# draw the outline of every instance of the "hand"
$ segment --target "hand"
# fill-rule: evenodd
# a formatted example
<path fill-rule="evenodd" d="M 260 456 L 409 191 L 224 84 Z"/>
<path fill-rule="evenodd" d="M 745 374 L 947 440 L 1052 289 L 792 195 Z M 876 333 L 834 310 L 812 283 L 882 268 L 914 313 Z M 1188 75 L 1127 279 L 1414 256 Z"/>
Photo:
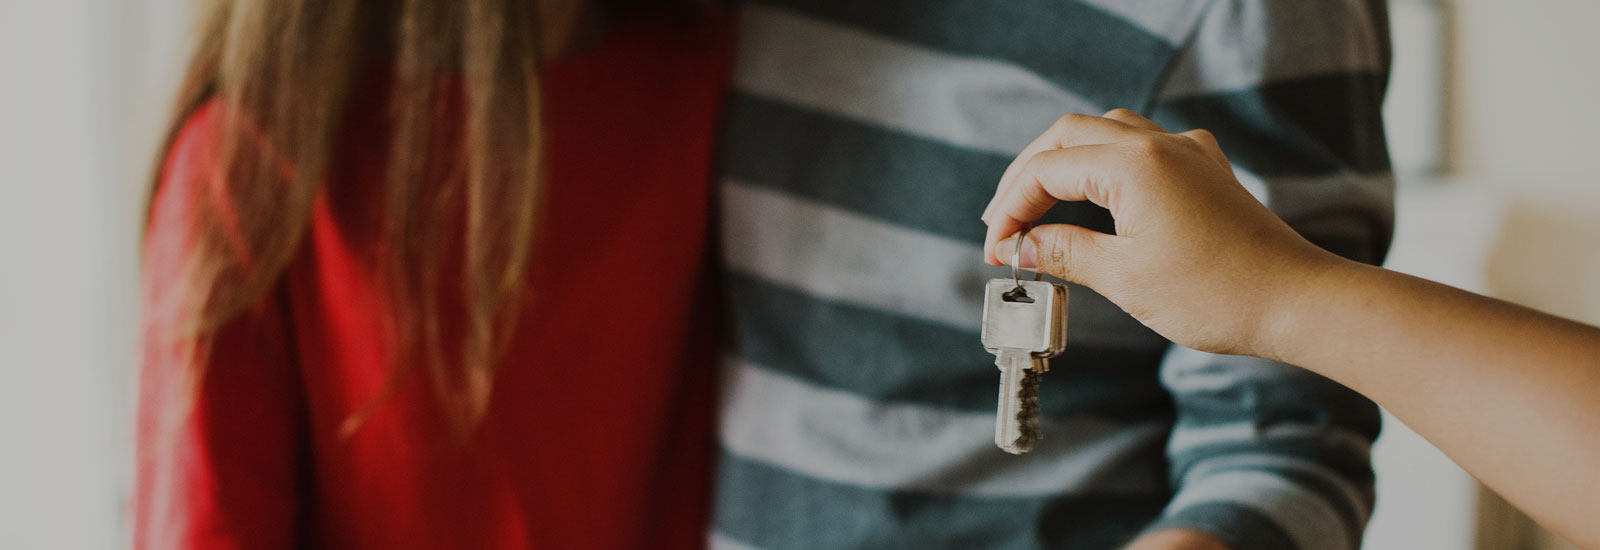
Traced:
<path fill-rule="evenodd" d="M 1014 235 L 1060 201 L 1090 201 L 1110 210 L 1115 220 L 1116 236 L 1064 224 L 1038 226 L 1029 231 L 1018 261 L 1021 266 L 1089 286 L 1147 326 L 1179 344 L 1208 352 L 1273 356 L 1266 328 L 1273 326 L 1271 319 L 1292 306 L 1313 277 L 1345 261 L 1308 243 L 1240 186 L 1215 139 L 1202 129 L 1172 135 L 1138 114 L 1118 109 L 1102 117 L 1070 115 L 1061 119 L 1021 153 L 1003 176 L 983 219 L 988 225 L 984 259 L 993 266 L 1011 258 Z"/>
<path fill-rule="evenodd" d="M 1600 368 L 1600 329 L 1423 280 L 1344 260 L 1310 245 L 1239 186 L 1215 140 L 1202 130 L 1173 135 L 1129 111 L 1114 111 L 1103 117 L 1065 117 L 1026 149 L 1007 170 L 983 219 L 989 224 L 984 256 L 992 265 L 1011 254 L 1009 237 L 1061 200 L 1092 201 L 1112 211 L 1116 236 L 1069 225 L 1045 225 L 1030 231 L 1017 263 L 1089 286 L 1150 327 L 1178 343 L 1204 351 L 1255 355 L 1301 366 L 1371 397 L 1496 491 L 1554 531 L 1586 547 L 1600 548 L 1600 524 L 1592 520 L 1600 502 L 1600 477 L 1592 466 L 1600 461 Z M 1143 550 L 1156 543 L 1152 532 L 1131 548 Z"/>
<path fill-rule="evenodd" d="M 1228 546 L 1214 537 L 1204 532 L 1185 529 L 1170 529 L 1145 534 L 1128 545 L 1124 550 L 1229 550 Z"/>

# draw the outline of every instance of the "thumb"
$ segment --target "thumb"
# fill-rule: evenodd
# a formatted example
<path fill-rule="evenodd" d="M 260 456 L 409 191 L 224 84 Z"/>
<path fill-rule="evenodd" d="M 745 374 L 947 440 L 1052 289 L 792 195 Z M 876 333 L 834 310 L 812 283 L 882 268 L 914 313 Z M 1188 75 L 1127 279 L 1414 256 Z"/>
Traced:
<path fill-rule="evenodd" d="M 1017 243 L 1017 237 L 1015 233 L 996 243 L 996 257 L 1005 264 L 1010 265 L 1015 254 L 1018 267 L 1054 276 L 1072 282 L 1092 287 L 1097 277 L 1096 266 L 1104 265 L 1102 258 L 1105 253 L 1106 240 L 1112 236 L 1074 225 L 1066 224 L 1051 224 L 1032 228 L 1026 234 L 1020 253 L 1015 253 L 1014 249 Z"/>

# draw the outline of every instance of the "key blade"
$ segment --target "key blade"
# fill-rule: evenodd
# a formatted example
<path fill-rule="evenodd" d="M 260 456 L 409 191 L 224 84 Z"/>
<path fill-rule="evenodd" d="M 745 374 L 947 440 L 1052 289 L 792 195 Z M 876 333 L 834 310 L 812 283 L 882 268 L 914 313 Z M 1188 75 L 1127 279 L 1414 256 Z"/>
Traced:
<path fill-rule="evenodd" d="M 996 445 L 1004 451 L 1013 454 L 1020 454 L 1030 451 L 1041 437 L 1037 422 L 1038 408 L 1037 394 L 1042 370 L 1036 367 L 1039 360 L 1031 357 L 1028 351 L 1021 350 L 1002 350 L 997 356 L 997 364 L 1002 372 L 996 422 Z"/>
<path fill-rule="evenodd" d="M 1016 401 L 1018 402 L 1017 411 L 1018 436 L 1013 445 L 1025 452 L 1031 450 L 1037 442 L 1043 439 L 1042 429 L 1039 424 L 1040 411 L 1039 392 L 1044 372 L 1048 371 L 1047 360 L 1035 357 L 1030 359 L 1031 367 L 1025 373 L 1019 384 Z"/>
<path fill-rule="evenodd" d="M 1004 350 L 996 357 L 1001 377 L 996 418 L 995 443 L 1000 449 L 1013 454 L 1021 454 L 1014 445 L 1020 435 L 1020 428 L 1016 422 L 1019 403 L 1015 399 L 1024 374 L 1017 364 L 1017 355 L 1021 353 L 1013 350 Z"/>

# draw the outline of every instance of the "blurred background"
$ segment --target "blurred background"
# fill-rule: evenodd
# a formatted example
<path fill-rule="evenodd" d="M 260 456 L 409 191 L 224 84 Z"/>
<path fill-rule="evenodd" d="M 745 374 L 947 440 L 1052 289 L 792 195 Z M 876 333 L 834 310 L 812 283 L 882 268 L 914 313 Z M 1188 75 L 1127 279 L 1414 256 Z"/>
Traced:
<path fill-rule="evenodd" d="M 130 487 L 137 254 L 144 186 L 182 62 L 190 0 L 0 0 L 0 383 L 0 549 L 124 547 L 124 500 Z M 1385 114 L 1400 181 L 1397 237 L 1388 267 L 1600 325 L 1600 176 L 1591 166 L 1600 156 L 1600 35 L 1591 31 L 1600 11 L 1595 0 L 1392 0 L 1396 67 Z M 1572 549 L 1527 520 L 1390 417 L 1375 450 L 1380 500 L 1368 533 L 1366 548 L 1378 550 Z"/>

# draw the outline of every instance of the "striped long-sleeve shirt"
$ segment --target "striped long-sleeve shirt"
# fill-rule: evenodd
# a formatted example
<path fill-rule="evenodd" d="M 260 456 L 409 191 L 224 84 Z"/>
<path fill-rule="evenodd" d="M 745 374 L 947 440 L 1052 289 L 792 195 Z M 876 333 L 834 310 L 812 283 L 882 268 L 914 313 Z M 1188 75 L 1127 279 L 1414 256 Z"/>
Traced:
<path fill-rule="evenodd" d="M 1257 359 L 1206 354 L 1174 346 L 1086 288 L 1072 288 L 1068 349 L 1053 361 L 1041 392 L 1045 439 L 1029 455 L 1009 456 L 992 446 L 998 370 L 977 339 L 983 281 L 1009 272 L 981 265 L 982 211 L 1009 159 L 1060 115 L 1132 107 L 1174 132 L 1199 127 L 1214 131 L 1246 186 L 1311 241 L 1349 258 L 1377 263 L 1391 238 L 1393 189 L 1379 111 L 1388 70 L 1387 19 L 1381 1 L 1240 0 L 759 0 L 745 7 L 722 149 L 722 240 L 729 326 L 711 543 L 718 548 L 1113 548 L 1148 530 L 1182 526 L 1211 532 L 1239 549 L 1347 550 L 1356 548 L 1374 500 L 1368 449 L 1380 426 L 1375 406 L 1345 388 L 1305 371 Z M 1040 223 L 1069 222 L 1111 232 L 1110 215 L 1087 203 L 1060 204 Z"/>

